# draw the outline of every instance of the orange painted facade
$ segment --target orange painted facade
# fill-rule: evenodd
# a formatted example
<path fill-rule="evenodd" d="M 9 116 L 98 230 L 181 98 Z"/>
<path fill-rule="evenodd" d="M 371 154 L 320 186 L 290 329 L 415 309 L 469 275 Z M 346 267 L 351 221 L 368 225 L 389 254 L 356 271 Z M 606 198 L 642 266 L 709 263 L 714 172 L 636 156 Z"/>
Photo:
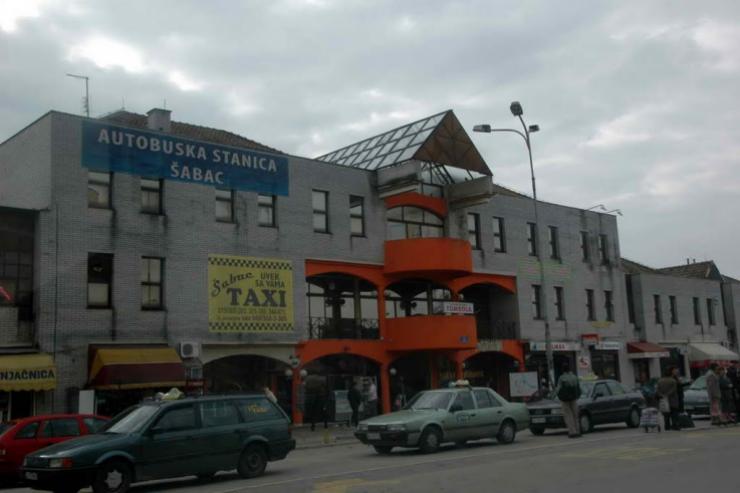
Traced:
<path fill-rule="evenodd" d="M 390 351 L 448 350 L 468 350 L 477 348 L 476 320 L 474 316 L 446 315 L 429 315 L 425 316 L 399 317 L 387 320 L 387 346 Z"/>
<path fill-rule="evenodd" d="M 431 278 L 447 277 L 451 278 L 466 275 L 472 273 L 472 250 L 469 242 L 457 238 L 416 238 L 385 241 L 385 262 L 384 271 L 387 275 L 398 276 L 407 276 L 411 275 L 422 276 L 427 275 Z"/>

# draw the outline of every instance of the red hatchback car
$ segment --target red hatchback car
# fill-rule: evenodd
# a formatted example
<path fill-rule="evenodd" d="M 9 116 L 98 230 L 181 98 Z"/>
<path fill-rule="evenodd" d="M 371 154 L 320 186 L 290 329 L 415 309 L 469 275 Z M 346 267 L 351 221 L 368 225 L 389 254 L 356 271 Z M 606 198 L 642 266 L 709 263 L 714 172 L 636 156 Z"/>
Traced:
<path fill-rule="evenodd" d="M 108 422 L 108 418 L 92 415 L 59 414 L 55 415 L 43 415 L 20 419 L 2 425 L 0 437 L 0 480 L 11 480 L 18 479 L 18 472 L 26 455 L 30 453 L 54 444 L 80 436 L 96 433 Z"/>

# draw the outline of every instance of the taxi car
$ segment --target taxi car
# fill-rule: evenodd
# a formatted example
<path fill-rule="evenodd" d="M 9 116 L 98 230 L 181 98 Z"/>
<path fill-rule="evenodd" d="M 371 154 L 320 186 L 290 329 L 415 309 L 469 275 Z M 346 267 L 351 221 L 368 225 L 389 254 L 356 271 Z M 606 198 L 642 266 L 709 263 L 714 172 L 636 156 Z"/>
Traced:
<path fill-rule="evenodd" d="M 188 476 L 211 477 L 218 471 L 236 469 L 243 478 L 257 477 L 264 472 L 267 462 L 284 459 L 295 446 L 295 441 L 291 436 L 290 421 L 286 414 L 262 394 L 246 395 L 212 396 L 174 400 L 146 401 L 125 411 L 111 421 L 100 433 L 75 439 L 46 448 L 26 456 L 21 469 L 23 480 L 33 488 L 61 493 L 75 492 L 90 485 L 95 493 L 126 493 L 134 482 Z"/>
<path fill-rule="evenodd" d="M 508 444 L 513 442 L 518 431 L 525 429 L 529 426 L 529 416 L 525 404 L 510 403 L 490 388 L 474 387 L 459 383 L 453 388 L 423 391 L 418 394 L 400 411 L 374 417 L 360 422 L 355 435 L 362 443 L 370 445 L 380 454 L 389 454 L 394 447 L 418 448 L 425 453 L 436 452 L 443 443 L 452 442 L 463 445 L 467 441 L 487 438 L 496 438 L 499 443 Z"/>
<path fill-rule="evenodd" d="M 592 432 L 594 425 L 625 422 L 629 427 L 639 427 L 641 411 L 646 407 L 645 397 L 638 391 L 630 391 L 624 388 L 621 383 L 610 379 L 601 380 L 583 380 L 579 382 L 581 389 L 581 396 L 578 400 L 580 431 L 584 433 Z M 539 401 L 531 401 L 527 404 L 531 417 L 530 431 L 536 435 L 542 435 L 547 428 L 562 428 L 566 426 L 563 416 L 560 402 L 554 394 Z"/>

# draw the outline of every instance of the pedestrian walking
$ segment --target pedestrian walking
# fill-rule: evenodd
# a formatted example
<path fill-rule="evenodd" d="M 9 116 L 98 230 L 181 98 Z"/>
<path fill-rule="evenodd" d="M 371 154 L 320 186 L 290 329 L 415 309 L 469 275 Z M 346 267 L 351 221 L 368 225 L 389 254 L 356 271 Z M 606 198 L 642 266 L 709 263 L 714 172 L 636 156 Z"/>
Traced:
<path fill-rule="evenodd" d="M 359 388 L 359 383 L 354 384 L 350 384 L 350 387 L 348 391 L 348 400 L 352 411 L 351 420 L 351 424 L 356 427 L 358 425 L 359 417 L 359 408 L 362 401 L 362 396 L 361 392 Z"/>
<path fill-rule="evenodd" d="M 735 423 L 734 409 L 733 386 L 730 379 L 727 376 L 726 368 L 721 367 L 719 370 L 719 379 L 721 398 L 720 406 L 721 410 L 721 421 L 725 424 Z"/>
<path fill-rule="evenodd" d="M 679 412 L 678 384 L 674 376 L 674 369 L 671 367 L 666 370 L 663 377 L 658 381 L 656 389 L 659 399 L 659 410 L 663 415 L 666 430 L 679 430 L 678 416 Z"/>
<path fill-rule="evenodd" d="M 378 394 L 377 387 L 374 381 L 370 379 L 370 382 L 367 393 L 367 406 L 368 416 L 372 417 L 376 415 L 378 411 Z"/>
<path fill-rule="evenodd" d="M 721 424 L 721 389 L 719 383 L 719 379 L 718 370 L 719 366 L 715 363 L 711 363 L 710 368 L 706 375 L 706 381 L 707 391 L 710 403 L 711 424 L 716 426 Z"/>
<path fill-rule="evenodd" d="M 581 436 L 579 421 L 579 416 L 577 400 L 581 395 L 581 391 L 578 377 L 572 373 L 569 363 L 565 362 L 561 368 L 562 372 L 555 389 L 555 393 L 560 401 L 564 419 L 568 432 L 569 438 L 576 438 Z"/>

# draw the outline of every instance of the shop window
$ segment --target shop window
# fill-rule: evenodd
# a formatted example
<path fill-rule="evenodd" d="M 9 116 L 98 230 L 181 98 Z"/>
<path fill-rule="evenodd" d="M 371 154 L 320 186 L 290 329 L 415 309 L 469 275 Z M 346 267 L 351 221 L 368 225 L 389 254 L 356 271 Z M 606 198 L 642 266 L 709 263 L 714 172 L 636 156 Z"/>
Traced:
<path fill-rule="evenodd" d="M 386 318 L 393 318 L 434 314 L 441 313 L 441 304 L 452 299 L 452 294 L 447 288 L 424 280 L 408 280 L 393 284 L 387 288 L 385 293 L 386 303 Z"/>
<path fill-rule="evenodd" d="M 350 203 L 350 226 L 351 236 L 365 236 L 364 215 L 364 201 L 363 197 L 350 195 L 349 199 Z"/>
<path fill-rule="evenodd" d="M 313 228 L 315 232 L 326 233 L 330 233 L 329 222 L 328 205 L 329 197 L 329 193 L 325 191 L 313 190 L 312 193 L 313 221 Z"/>
<path fill-rule="evenodd" d="M 110 308 L 112 303 L 111 297 L 112 291 L 113 259 L 113 255 L 104 253 L 88 253 L 88 307 L 93 308 Z"/>
<path fill-rule="evenodd" d="M 273 420 L 273 419 L 282 418 L 282 415 L 278 409 L 266 398 L 260 398 L 251 399 L 238 401 L 238 405 L 243 417 L 246 422 L 255 422 Z"/>
<path fill-rule="evenodd" d="M 157 421 L 151 429 L 158 433 L 163 433 L 181 431 L 196 428 L 196 418 L 193 405 L 188 405 L 182 407 L 166 410 L 162 416 Z"/>
<path fill-rule="evenodd" d="M 277 197 L 274 195 L 270 195 L 258 194 L 258 221 L 260 226 L 267 227 L 277 227 L 276 210 L 276 203 Z"/>
<path fill-rule="evenodd" d="M 606 379 L 620 380 L 619 375 L 619 370 L 618 351 L 607 351 L 591 350 L 591 356 L 592 370 L 599 378 Z"/>
<path fill-rule="evenodd" d="M 234 221 L 234 190 L 215 189 L 215 194 L 215 216 L 217 221 L 230 223 Z"/>
<path fill-rule="evenodd" d="M 676 297 L 674 296 L 669 296 L 670 313 L 671 323 L 673 325 L 675 325 L 679 323 Z"/>
<path fill-rule="evenodd" d="M 608 239 L 607 235 L 601 234 L 599 237 L 599 259 L 601 263 L 605 265 L 609 263 L 609 258 Z"/>
<path fill-rule="evenodd" d="M 653 294 L 654 316 L 654 322 L 659 325 L 663 323 L 663 316 L 662 312 L 661 297 L 657 294 Z"/>
<path fill-rule="evenodd" d="M 506 242 L 505 225 L 504 218 L 500 217 L 493 217 L 493 231 L 494 247 L 494 251 L 500 253 L 506 253 Z"/>
<path fill-rule="evenodd" d="M 701 325 L 702 323 L 701 318 L 700 305 L 699 298 L 697 297 L 693 297 L 692 299 L 693 309 L 694 321 L 695 325 Z"/>
<path fill-rule="evenodd" d="M 467 217 L 468 239 L 470 243 L 472 248 L 477 250 L 481 249 L 480 234 L 480 221 L 479 214 L 475 213 L 468 213 Z"/>
<path fill-rule="evenodd" d="M 710 326 L 714 326 L 716 323 L 715 312 L 715 308 L 714 310 L 715 305 L 712 299 L 708 298 L 706 301 L 707 308 L 708 320 Z"/>
<path fill-rule="evenodd" d="M 556 318 L 558 320 L 565 320 L 564 294 L 564 287 L 555 287 L 554 290 L 555 296 Z"/>
<path fill-rule="evenodd" d="M 31 439 L 35 438 L 41 423 L 37 421 L 29 424 L 20 429 L 15 435 L 15 439 Z"/>
<path fill-rule="evenodd" d="M 542 319 L 541 289 L 541 286 L 537 285 L 532 285 L 531 298 L 533 317 L 535 319 Z"/>
<path fill-rule="evenodd" d="M 549 226 L 548 229 L 549 238 L 550 256 L 553 259 L 560 259 L 559 237 L 558 228 L 554 226 Z"/>
<path fill-rule="evenodd" d="M 240 423 L 239 415 L 233 401 L 228 400 L 204 402 L 200 403 L 202 427 L 209 427 L 232 426 Z"/>
<path fill-rule="evenodd" d="M 141 262 L 141 279 L 142 301 L 142 308 L 152 310 L 162 309 L 163 305 L 163 267 L 164 261 L 162 258 L 150 257 L 142 257 Z"/>
<path fill-rule="evenodd" d="M 604 290 L 604 304 L 605 310 L 606 320 L 613 322 L 615 319 L 614 313 L 613 292 L 610 290 Z"/>
<path fill-rule="evenodd" d="M 111 188 L 112 174 L 110 173 L 88 171 L 88 207 L 93 208 L 111 209 Z"/>
<path fill-rule="evenodd" d="M 527 230 L 528 254 L 531 256 L 538 256 L 538 248 L 537 231 L 536 224 L 531 222 L 527 224 Z"/>
<path fill-rule="evenodd" d="M 595 321 L 596 319 L 594 299 L 594 289 L 586 289 L 586 297 L 587 319 L 589 321 Z"/>
<path fill-rule="evenodd" d="M 377 291 L 374 285 L 357 277 L 341 274 L 326 274 L 310 277 L 306 279 L 308 287 L 307 298 L 309 321 L 309 336 L 313 339 L 375 339 L 379 338 L 378 323 L 378 298 Z"/>
<path fill-rule="evenodd" d="M 580 247 L 582 255 L 582 261 L 589 261 L 591 257 L 590 250 L 590 246 L 589 233 L 586 231 L 580 231 Z"/>
<path fill-rule="evenodd" d="M 403 206 L 390 209 L 387 212 L 387 238 L 390 240 L 427 237 L 440 237 L 444 236 L 444 222 L 442 218 L 430 212 L 417 207 L 407 206 Z"/>
<path fill-rule="evenodd" d="M 45 438 L 78 436 L 81 435 L 78 421 L 75 419 L 54 419 L 45 422 L 39 437 Z"/>
<path fill-rule="evenodd" d="M 162 214 L 162 195 L 163 181 L 159 179 L 155 179 L 141 178 L 141 212 L 151 214 Z"/>

